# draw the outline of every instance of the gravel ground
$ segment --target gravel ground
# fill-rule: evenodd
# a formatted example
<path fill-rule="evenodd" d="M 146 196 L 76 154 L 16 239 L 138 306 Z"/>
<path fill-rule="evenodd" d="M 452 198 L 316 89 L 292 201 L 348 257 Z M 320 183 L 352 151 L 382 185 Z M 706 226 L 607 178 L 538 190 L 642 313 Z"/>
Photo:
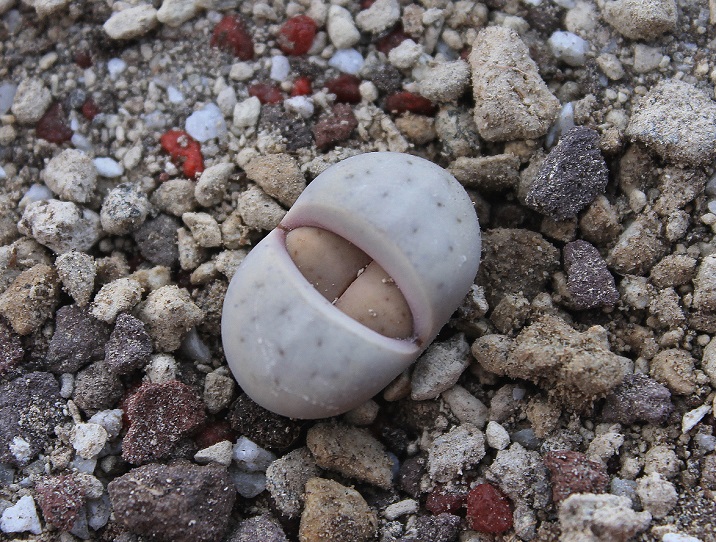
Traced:
<path fill-rule="evenodd" d="M 716 3 L 703 0 L 293 0 L 79 0 L 0 0 L 0 539 L 50 541 L 280 541 L 483 542 L 503 540 L 604 542 L 619 541 L 705 542 L 716 541 L 716 339 L 716 101 Z M 475 202 L 483 233 L 482 263 L 475 285 L 436 341 L 416 363 L 370 402 L 333 420 L 300 421 L 267 412 L 240 391 L 226 365 L 220 337 L 221 308 L 229 280 L 248 251 L 279 222 L 308 182 L 340 159 L 373 150 L 418 154 L 451 171 Z"/>

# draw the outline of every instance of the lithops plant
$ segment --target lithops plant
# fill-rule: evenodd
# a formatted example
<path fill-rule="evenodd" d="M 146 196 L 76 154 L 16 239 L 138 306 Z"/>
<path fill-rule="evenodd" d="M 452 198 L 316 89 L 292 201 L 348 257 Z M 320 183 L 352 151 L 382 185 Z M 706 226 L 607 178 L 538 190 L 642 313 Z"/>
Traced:
<path fill-rule="evenodd" d="M 294 418 L 318 418 L 341 414 L 370 399 L 409 366 L 435 337 L 466 294 L 476 275 L 480 254 L 480 230 L 473 204 L 460 184 L 447 171 L 424 159 L 400 153 L 380 152 L 351 157 L 327 169 L 310 183 L 279 224 L 248 254 L 231 280 L 224 302 L 222 318 L 222 338 L 227 361 L 238 383 L 253 400 L 271 411 Z"/>

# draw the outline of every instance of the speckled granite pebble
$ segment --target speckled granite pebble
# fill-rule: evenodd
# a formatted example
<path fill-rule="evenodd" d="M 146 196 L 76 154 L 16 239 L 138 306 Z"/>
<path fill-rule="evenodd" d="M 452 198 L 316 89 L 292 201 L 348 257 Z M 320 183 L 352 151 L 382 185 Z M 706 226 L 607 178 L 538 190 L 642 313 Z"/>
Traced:
<path fill-rule="evenodd" d="M 55 318 L 55 331 L 50 342 L 46 357 L 47 366 L 53 373 L 73 373 L 91 361 L 97 361 L 103 358 L 105 343 L 110 335 L 110 326 L 92 317 L 87 309 L 74 305 L 66 305 L 57 310 Z"/>
<path fill-rule="evenodd" d="M 606 263 L 594 246 L 584 240 L 578 240 L 568 243 L 563 250 L 564 263 L 567 274 L 567 287 L 576 309 L 590 309 L 602 306 L 610 306 L 615 304 L 619 298 L 619 294 L 616 288 L 614 278 L 608 270 Z"/>
<path fill-rule="evenodd" d="M 307 444 L 314 456 L 318 465 L 323 468 L 339 472 L 349 478 L 370 483 L 385 489 L 391 488 L 392 480 L 392 471 L 393 463 L 382 444 L 364 430 L 350 426 L 335 424 L 324 423 L 313 426 L 308 432 Z"/>
<path fill-rule="evenodd" d="M 182 460 L 168 465 L 151 464 L 136 468 L 111 482 L 108 487 L 110 498 L 117 522 L 132 533 L 149 537 L 159 542 L 219 542 L 226 531 L 236 494 L 225 468 L 212 465 L 201 467 Z"/>
<path fill-rule="evenodd" d="M 144 384 L 126 401 L 126 414 L 130 423 L 129 430 L 123 440 L 123 459 L 134 464 L 141 464 L 166 457 L 180 440 L 198 429 L 205 421 L 206 416 L 203 403 L 190 387 L 178 381 L 171 381 L 161 384 Z"/>
<path fill-rule="evenodd" d="M 148 362 L 152 351 L 151 339 L 142 322 L 133 316 L 123 313 L 118 316 L 113 330 L 105 346 L 105 360 L 112 371 L 118 374 L 127 374 L 141 367 Z"/>
<path fill-rule="evenodd" d="M 377 529 L 377 516 L 368 506 L 364 499 L 358 491 L 344 486 L 335 481 L 322 478 L 311 478 L 306 485 L 306 503 L 301 518 L 299 533 L 299 542 L 320 542 L 324 540 L 330 540 L 334 542 L 366 542 L 374 537 Z"/>
<path fill-rule="evenodd" d="M 525 203 L 530 207 L 556 220 L 563 220 L 574 216 L 592 202 L 600 194 L 604 192 L 608 181 L 608 170 L 598 146 L 599 142 L 598 132 L 590 128 L 578 126 L 571 129 L 563 135 L 557 146 L 553 148 L 539 168 L 535 178 L 531 184 L 525 198 Z"/>
<path fill-rule="evenodd" d="M 26 465 L 47 443 L 56 425 L 62 420 L 61 403 L 57 381 L 51 374 L 43 372 L 34 372 L 0 384 L 0 462 L 20 466 Z"/>

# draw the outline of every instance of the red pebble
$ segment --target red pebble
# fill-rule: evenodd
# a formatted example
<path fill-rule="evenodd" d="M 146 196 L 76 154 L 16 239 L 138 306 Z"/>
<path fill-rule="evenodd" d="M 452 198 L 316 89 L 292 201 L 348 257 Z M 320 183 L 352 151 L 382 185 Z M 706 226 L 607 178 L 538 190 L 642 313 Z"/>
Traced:
<path fill-rule="evenodd" d="M 162 148 L 169 153 L 173 160 L 179 162 L 183 161 L 182 169 L 185 176 L 192 178 L 204 170 L 203 160 L 200 143 L 193 139 L 187 132 L 180 130 L 171 130 L 162 135 L 160 141 Z"/>
<path fill-rule="evenodd" d="M 469 492 L 467 499 L 467 519 L 469 527 L 475 531 L 486 533 L 502 533 L 513 527 L 513 517 L 509 500 L 499 489 L 489 484 L 485 483 L 478 485 Z"/>
<path fill-rule="evenodd" d="M 38 499 L 45 521 L 49 524 L 62 531 L 67 531 L 71 530 L 82 507 L 85 503 L 85 497 L 79 485 L 71 475 L 61 475 L 43 479 L 36 487 Z"/>
<path fill-rule="evenodd" d="M 348 103 L 355 104 L 361 102 L 361 97 L 359 87 L 361 80 L 356 76 L 348 74 L 343 74 L 336 78 L 328 81 L 324 84 L 330 92 L 336 95 L 336 101 L 340 103 Z"/>
<path fill-rule="evenodd" d="M 291 96 L 301 96 L 310 95 L 312 92 L 312 86 L 310 78 L 303 76 L 305 77 L 299 77 L 295 79 L 291 93 Z"/>
<path fill-rule="evenodd" d="M 89 97 L 82 106 L 81 111 L 84 117 L 91 121 L 99 114 L 100 110 L 97 105 L 91 97 Z"/>
<path fill-rule="evenodd" d="M 387 55 L 390 51 L 399 45 L 409 37 L 403 30 L 402 24 L 398 23 L 391 32 L 379 39 L 376 43 L 376 49 L 381 52 Z"/>
<path fill-rule="evenodd" d="M 226 15 L 214 28 L 210 42 L 211 46 L 233 54 L 241 60 L 252 60 L 254 56 L 254 46 L 252 37 L 248 32 L 242 19 L 236 16 Z"/>
<path fill-rule="evenodd" d="M 428 99 L 407 91 L 401 91 L 391 95 L 387 98 L 385 103 L 387 111 L 398 114 L 408 112 L 425 115 L 433 115 L 436 111 L 435 105 Z"/>
<path fill-rule="evenodd" d="M 376 0 L 361 0 L 360 5 L 360 9 L 363 10 L 367 9 L 371 7 L 375 1 Z"/>
<path fill-rule="evenodd" d="M 80 50 L 75 53 L 74 57 L 74 61 L 77 66 L 83 69 L 87 69 L 93 65 L 92 58 L 89 52 L 85 50 Z"/>
<path fill-rule="evenodd" d="M 426 508 L 431 512 L 436 515 L 443 513 L 448 513 L 455 514 L 466 504 L 467 494 L 450 491 L 442 487 L 438 487 L 428 494 L 425 504 Z"/>
<path fill-rule="evenodd" d="M 54 102 L 47 110 L 36 125 L 36 135 L 41 138 L 53 143 L 62 143 L 71 139 L 73 133 L 70 127 L 66 124 L 66 120 L 64 110 L 59 102 Z"/>
<path fill-rule="evenodd" d="M 331 113 L 322 115 L 312 129 L 316 146 L 318 149 L 326 149 L 349 138 L 352 132 L 357 127 L 358 122 L 349 104 L 338 104 L 332 107 Z"/>
<path fill-rule="evenodd" d="M 280 88 L 277 86 L 264 83 L 257 83 L 249 86 L 248 91 L 249 95 L 253 97 L 254 96 L 258 98 L 262 104 L 275 104 L 283 101 L 283 95 Z"/>
<path fill-rule="evenodd" d="M 234 442 L 238 436 L 227 421 L 220 420 L 208 424 L 204 426 L 194 440 L 197 445 L 201 450 L 223 441 L 228 440 Z"/>
<path fill-rule="evenodd" d="M 291 55 L 301 55 L 307 53 L 311 47 L 317 31 L 317 26 L 313 19 L 305 15 L 298 15 L 286 21 L 279 31 L 277 39 L 279 48 L 286 54 Z"/>
<path fill-rule="evenodd" d="M 181 440 L 199 429 L 204 423 L 206 418 L 204 403 L 188 385 L 175 380 L 162 383 L 145 383 L 126 401 L 127 415 L 130 423 L 129 428 L 122 442 L 122 456 L 124 460 L 135 465 L 159 460 L 169 455 L 173 447 Z"/>
<path fill-rule="evenodd" d="M 566 451 L 552 451 L 545 454 L 544 462 L 550 472 L 553 502 L 558 503 L 574 493 L 603 493 L 608 489 L 609 477 L 605 466 L 597 462 L 588 459 L 585 454 L 579 452 L 564 450 Z"/>

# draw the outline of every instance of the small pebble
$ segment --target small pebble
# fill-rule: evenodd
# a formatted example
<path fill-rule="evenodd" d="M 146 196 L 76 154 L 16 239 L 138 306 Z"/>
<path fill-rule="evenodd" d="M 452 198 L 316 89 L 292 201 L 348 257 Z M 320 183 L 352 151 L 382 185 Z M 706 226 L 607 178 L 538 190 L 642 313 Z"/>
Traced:
<path fill-rule="evenodd" d="M 289 542 L 280 523 L 269 515 L 265 515 L 257 516 L 247 519 L 241 522 L 237 529 L 233 532 L 228 540 L 231 542 L 255 542 L 260 540 L 262 542 Z"/>
<path fill-rule="evenodd" d="M 181 439 L 200 427 L 205 421 L 204 405 L 190 387 L 178 381 L 172 381 L 160 384 L 144 384 L 126 401 L 126 414 L 130 423 L 129 429 L 122 442 L 122 458 L 135 465 L 157 460 L 166 457 L 177 443 Z"/>
<path fill-rule="evenodd" d="M 697 425 L 711 410 L 711 405 L 707 403 L 694 409 L 689 411 L 683 415 L 682 422 L 682 433 L 687 433 Z"/>
<path fill-rule="evenodd" d="M 290 72 L 290 67 L 289 62 L 287 57 L 282 55 L 276 55 L 271 57 L 271 61 L 270 78 L 276 81 L 283 81 L 287 79 Z"/>
<path fill-rule="evenodd" d="M 319 540 L 330 540 L 336 542 L 366 542 L 374 538 L 377 531 L 377 518 L 375 514 L 358 491 L 344 486 L 335 481 L 321 478 L 312 478 L 306 483 L 305 496 L 305 505 L 301 518 L 299 529 L 299 538 L 306 541 Z"/>
<path fill-rule="evenodd" d="M 588 42 L 572 32 L 560 31 L 556 31 L 549 38 L 548 43 L 552 52 L 556 59 L 564 62 L 570 66 L 583 66 L 586 61 L 586 55 L 589 49 L 589 42 Z"/>
<path fill-rule="evenodd" d="M 90 459 L 98 455 L 103 448 L 108 438 L 107 431 L 100 425 L 93 423 L 81 423 L 73 426 L 70 436 L 70 442 L 79 455 L 85 459 Z"/>
<path fill-rule="evenodd" d="M 195 461 L 200 464 L 204 464 L 215 463 L 227 466 L 231 464 L 233 446 L 231 442 L 225 440 L 198 451 L 194 456 Z"/>
<path fill-rule="evenodd" d="M 149 4 L 140 4 L 114 13 L 103 25 L 103 29 L 110 38 L 118 40 L 127 40 L 139 37 L 145 34 L 154 28 L 157 24 L 157 10 Z"/>
<path fill-rule="evenodd" d="M 595 130 L 584 127 L 574 127 L 565 134 L 556 147 L 552 149 L 540 167 L 525 197 L 525 203 L 534 209 L 556 220 L 563 220 L 574 216 L 588 205 L 600 194 L 604 192 L 608 181 L 608 172 L 606 164 L 598 147 L 598 135 Z"/>
<path fill-rule="evenodd" d="M 716 105 L 706 93 L 689 83 L 673 79 L 659 81 L 637 104 L 632 112 L 626 134 L 632 141 L 639 141 L 654 151 L 666 161 L 684 166 L 697 166 L 709 162 L 716 154 L 716 131 L 713 127 L 716 123 Z M 660 119 L 656 124 L 653 119 Z"/>
<path fill-rule="evenodd" d="M 604 466 L 588 459 L 584 454 L 572 451 L 559 451 L 557 452 L 548 452 L 545 456 L 544 462 L 550 471 L 552 486 L 552 497 L 555 502 L 560 502 L 575 493 L 604 493 L 607 489 L 609 478 Z"/>
<path fill-rule="evenodd" d="M 114 178 L 119 177 L 124 173 L 124 169 L 122 165 L 114 159 L 107 157 L 98 157 L 93 160 L 93 163 L 96 169 L 98 175 L 108 178 Z"/>
<path fill-rule="evenodd" d="M 211 139 L 223 137 L 226 133 L 227 129 L 223 113 L 216 104 L 209 103 L 199 110 L 191 114 L 187 119 L 185 125 L 186 132 L 194 139 L 202 143 Z"/>
<path fill-rule="evenodd" d="M 18 86 L 14 95 L 11 110 L 18 123 L 23 124 L 33 124 L 38 122 L 44 114 L 50 105 L 52 98 L 50 90 L 46 88 L 41 80 L 37 79 L 23 79 Z"/>
<path fill-rule="evenodd" d="M 90 423 L 99 425 L 103 427 L 107 433 L 109 439 L 114 439 L 120 434 L 123 422 L 122 417 L 123 411 L 120 409 L 114 409 L 110 410 L 106 410 L 100 411 L 92 415 L 88 421 Z"/>
<path fill-rule="evenodd" d="M 57 310 L 55 316 L 55 330 L 49 343 L 46 358 L 47 367 L 54 373 L 74 373 L 91 361 L 96 361 L 104 358 L 104 346 L 110 335 L 110 329 L 108 325 L 92 316 L 88 310 L 75 305 L 66 305 Z"/>
<path fill-rule="evenodd" d="M 0 518 L 0 530 L 6 533 L 16 533 L 29 532 L 36 535 L 42 534 L 42 526 L 39 519 L 33 498 L 29 495 L 25 495 L 18 500 L 15 504 L 5 509 Z"/>
<path fill-rule="evenodd" d="M 509 501 L 500 490 L 489 484 L 478 484 L 469 493 L 467 499 L 467 518 L 469 527 L 478 532 L 495 534 L 504 532 L 513 527 L 513 517 Z"/>
<path fill-rule="evenodd" d="M 183 102 L 185 98 L 183 94 L 176 87 L 169 85 L 166 90 L 167 92 L 167 97 L 171 103 L 178 104 Z"/>
<path fill-rule="evenodd" d="M 26 207 L 18 226 L 18 230 L 23 234 L 32 236 L 41 244 L 60 254 L 74 250 L 86 252 L 98 241 L 101 235 L 100 219 L 98 214 L 89 209 L 81 207 L 71 202 L 65 202 L 52 199 L 44 201 L 33 202 Z"/>
<path fill-rule="evenodd" d="M 84 152 L 73 149 L 67 149 L 49 161 L 41 175 L 43 180 L 50 189 L 61 198 L 79 203 L 86 203 L 93 196 L 96 185 L 98 172 L 92 160 Z M 45 199 L 50 198 L 37 198 L 34 200 Z"/>
<path fill-rule="evenodd" d="M 650 512 L 653 518 L 658 519 L 664 518 L 673 510 L 677 503 L 678 497 L 674 484 L 664 478 L 658 472 L 652 472 L 651 474 L 638 478 L 636 491 L 644 510 Z"/>
<path fill-rule="evenodd" d="M 139 535 L 162 542 L 176 542 L 217 541 L 222 539 L 227 530 L 236 496 L 232 483 L 224 467 L 214 465 L 196 466 L 184 460 L 169 465 L 151 464 L 136 468 L 109 483 L 108 489 L 114 516 L 121 527 Z"/>
<path fill-rule="evenodd" d="M 510 437 L 506 429 L 498 423 L 494 421 L 489 421 L 485 430 L 485 436 L 487 444 L 493 449 L 502 450 L 507 448 L 510 443 Z"/>
<path fill-rule="evenodd" d="M 307 444 L 320 467 L 337 471 L 349 478 L 370 483 L 379 487 L 387 489 L 391 487 L 393 462 L 382 444 L 364 430 L 349 426 L 334 424 L 322 423 L 312 427 L 309 431 L 307 437 Z"/>
<path fill-rule="evenodd" d="M 266 470 L 266 486 L 280 512 L 290 518 L 297 517 L 303 508 L 304 498 L 304 488 L 309 479 L 319 476 L 320 472 L 310 451 L 306 447 L 293 450 L 272 463 Z"/>
<path fill-rule="evenodd" d="M 578 310 L 592 309 L 601 306 L 612 306 L 618 301 L 619 297 L 614 278 L 608 270 L 607 265 L 595 247 L 586 241 L 576 240 L 565 245 L 563 252 L 564 263 L 567 276 L 567 288 L 573 302 Z"/>
<path fill-rule="evenodd" d="M 91 306 L 90 313 L 99 320 L 113 324 L 118 314 L 128 311 L 138 304 L 141 299 L 142 291 L 141 285 L 135 280 L 127 277 L 123 277 L 104 285 L 95 296 Z"/>
<path fill-rule="evenodd" d="M 344 73 L 355 75 L 360 71 L 364 63 L 364 57 L 355 49 L 341 49 L 335 52 L 328 62 L 330 66 Z"/>
<path fill-rule="evenodd" d="M 273 453 L 260 447 L 250 440 L 245 437 L 240 437 L 233 446 L 232 458 L 240 470 L 247 472 L 265 472 L 268 467 L 277 459 Z"/>
<path fill-rule="evenodd" d="M 146 331 L 143 323 L 135 317 L 124 312 L 117 315 L 114 328 L 105 345 L 105 359 L 111 370 L 117 374 L 128 374 L 143 367 L 149 361 L 152 351 L 151 338 Z"/>
<path fill-rule="evenodd" d="M 111 79 L 116 80 L 120 74 L 121 74 L 126 70 L 127 66 L 126 62 L 119 58 L 111 58 L 107 63 L 107 69 Z"/>
<path fill-rule="evenodd" d="M 0 115 L 5 115 L 10 109 L 13 103 L 14 97 L 17 90 L 17 85 L 11 82 L 4 82 L 0 83 Z"/>
<path fill-rule="evenodd" d="M 464 336 L 459 334 L 445 342 L 436 342 L 431 345 L 415 364 L 411 380 L 411 398 L 418 401 L 436 398 L 455 384 L 463 372 L 470 365 L 469 345 Z"/>
<path fill-rule="evenodd" d="M 464 424 L 454 427 L 447 433 L 436 438 L 428 450 L 428 471 L 432 479 L 445 483 L 459 479 L 465 470 L 477 464 L 485 456 L 484 435 L 480 430 L 470 424 Z"/>

